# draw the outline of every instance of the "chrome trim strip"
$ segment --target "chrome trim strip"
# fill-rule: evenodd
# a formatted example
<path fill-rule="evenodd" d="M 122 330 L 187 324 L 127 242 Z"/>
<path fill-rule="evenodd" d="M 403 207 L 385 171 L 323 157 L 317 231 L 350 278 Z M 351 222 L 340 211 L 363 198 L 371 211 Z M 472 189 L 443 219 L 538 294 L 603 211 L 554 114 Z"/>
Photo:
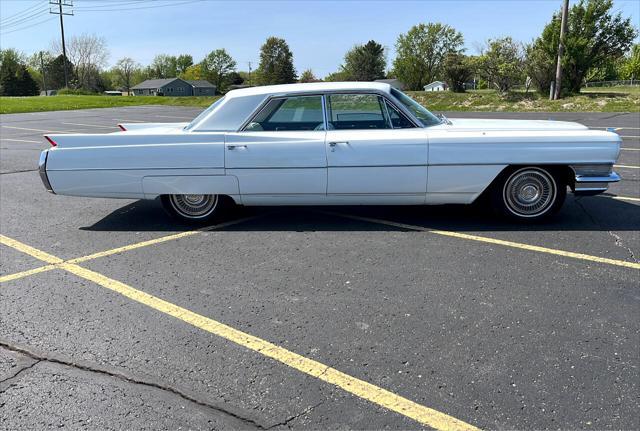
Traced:
<path fill-rule="evenodd" d="M 575 180 L 576 184 L 583 183 L 602 183 L 619 182 L 622 178 L 615 172 L 613 172 L 607 176 L 586 176 L 576 175 Z"/>
<path fill-rule="evenodd" d="M 46 171 L 46 166 L 48 155 L 49 150 L 45 150 L 41 152 L 39 159 L 38 171 L 45 188 L 49 192 L 55 194 L 48 179 Z"/>

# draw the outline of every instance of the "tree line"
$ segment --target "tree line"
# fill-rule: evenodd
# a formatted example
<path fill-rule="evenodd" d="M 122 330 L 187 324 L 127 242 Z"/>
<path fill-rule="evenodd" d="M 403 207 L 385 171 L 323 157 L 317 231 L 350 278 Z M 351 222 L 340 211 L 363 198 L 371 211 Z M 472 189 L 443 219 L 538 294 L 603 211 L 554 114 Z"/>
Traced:
<path fill-rule="evenodd" d="M 463 35 L 453 27 L 440 23 L 421 23 L 399 35 L 396 42 L 396 55 L 388 70 L 386 49 L 374 40 L 348 49 L 338 70 L 323 78 L 327 81 L 371 81 L 384 78 L 397 78 L 409 90 L 421 90 L 426 85 L 437 80 L 445 81 L 453 91 L 463 92 L 472 81 L 475 88 L 493 88 L 504 94 L 518 86 L 533 87 L 542 94 L 547 94 L 555 75 L 560 29 L 560 12 L 556 12 L 538 37 L 528 44 L 522 44 L 509 37 L 491 39 L 479 49 L 479 55 L 465 55 Z M 67 52 L 68 86 L 71 92 L 99 92 L 117 87 L 126 91 L 143 80 L 179 77 L 188 80 L 208 80 L 222 93 L 234 85 L 263 85 L 319 81 L 311 69 L 304 70 L 298 77 L 290 47 L 284 39 L 270 36 L 261 47 L 259 66 L 252 72 L 238 70 L 236 62 L 224 48 L 214 49 L 196 63 L 190 54 L 172 55 L 158 54 L 148 66 L 142 66 L 130 57 L 120 58 L 112 68 L 105 69 L 108 53 L 105 39 L 92 35 L 82 35 L 69 39 Z M 613 11 L 613 0 L 581 0 L 570 8 L 563 66 L 563 93 L 578 93 L 585 82 L 624 79 L 640 79 L 640 44 L 632 45 L 639 32 L 629 19 Z M 54 43 L 50 50 L 27 57 L 11 49 L 0 51 L 0 95 L 32 95 L 44 88 L 64 88 L 64 61 L 59 45 Z"/>

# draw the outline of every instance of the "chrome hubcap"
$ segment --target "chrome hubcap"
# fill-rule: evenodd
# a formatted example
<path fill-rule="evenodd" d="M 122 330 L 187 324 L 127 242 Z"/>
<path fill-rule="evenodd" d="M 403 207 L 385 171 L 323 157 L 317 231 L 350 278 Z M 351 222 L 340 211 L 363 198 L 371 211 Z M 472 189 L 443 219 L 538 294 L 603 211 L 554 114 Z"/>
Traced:
<path fill-rule="evenodd" d="M 180 214 L 185 217 L 194 219 L 203 218 L 211 214 L 216 208 L 218 201 L 217 195 L 206 195 L 189 194 L 185 195 L 170 195 L 170 202 L 173 208 Z"/>
<path fill-rule="evenodd" d="M 555 182 L 551 176 L 545 171 L 533 168 L 526 168 L 513 173 L 506 183 L 503 191 L 504 199 L 508 209 L 515 214 L 522 217 L 533 217 L 538 216 L 549 210 L 555 200 L 556 194 L 556 187 Z"/>

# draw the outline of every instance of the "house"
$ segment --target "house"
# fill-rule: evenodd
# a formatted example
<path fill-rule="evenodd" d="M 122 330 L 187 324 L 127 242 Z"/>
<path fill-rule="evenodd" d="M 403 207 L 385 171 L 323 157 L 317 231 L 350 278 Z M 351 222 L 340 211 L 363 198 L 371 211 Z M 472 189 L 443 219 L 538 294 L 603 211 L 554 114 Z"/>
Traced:
<path fill-rule="evenodd" d="M 444 91 L 448 89 L 448 85 L 444 82 L 440 81 L 435 81 L 425 86 L 424 87 L 424 91 L 432 91 L 430 92 L 437 91 Z"/>
<path fill-rule="evenodd" d="M 187 81 L 180 78 L 170 78 L 166 79 L 153 79 L 145 81 L 132 87 L 133 94 L 137 96 L 145 95 L 160 96 L 194 96 L 215 95 L 216 87 L 208 82 L 203 80 L 193 81 Z"/>
<path fill-rule="evenodd" d="M 404 85 L 400 80 L 394 78 L 392 79 L 379 79 L 375 80 L 375 82 L 379 82 L 389 84 L 390 86 L 399 90 L 404 90 L 405 86 Z"/>
<path fill-rule="evenodd" d="M 214 96 L 216 93 L 216 86 L 205 80 L 188 80 L 187 82 L 192 85 L 193 91 L 193 96 Z"/>

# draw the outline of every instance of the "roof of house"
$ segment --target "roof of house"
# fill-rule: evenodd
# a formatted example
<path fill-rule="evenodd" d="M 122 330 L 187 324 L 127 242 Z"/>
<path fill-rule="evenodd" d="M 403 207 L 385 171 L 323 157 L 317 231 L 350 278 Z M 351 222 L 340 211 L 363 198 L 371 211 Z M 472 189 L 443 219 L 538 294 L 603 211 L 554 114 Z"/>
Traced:
<path fill-rule="evenodd" d="M 440 85 L 444 86 L 448 86 L 447 85 L 445 82 L 439 81 L 435 81 L 431 83 L 424 86 L 424 88 L 428 88 L 435 87 Z"/>
<path fill-rule="evenodd" d="M 323 91 L 358 90 L 377 90 L 389 93 L 391 88 L 390 84 L 378 82 L 318 82 L 314 83 L 303 83 L 276 85 L 262 86 L 232 90 L 227 93 L 227 97 L 240 97 L 269 94 L 286 93 L 314 91 L 322 92 Z"/>
<path fill-rule="evenodd" d="M 146 80 L 132 87 L 132 89 L 143 89 L 156 88 L 160 88 L 180 78 L 169 78 L 167 79 L 152 79 Z"/>
<path fill-rule="evenodd" d="M 186 81 L 194 87 L 207 88 L 216 88 L 216 86 L 205 80 L 188 80 Z"/>

